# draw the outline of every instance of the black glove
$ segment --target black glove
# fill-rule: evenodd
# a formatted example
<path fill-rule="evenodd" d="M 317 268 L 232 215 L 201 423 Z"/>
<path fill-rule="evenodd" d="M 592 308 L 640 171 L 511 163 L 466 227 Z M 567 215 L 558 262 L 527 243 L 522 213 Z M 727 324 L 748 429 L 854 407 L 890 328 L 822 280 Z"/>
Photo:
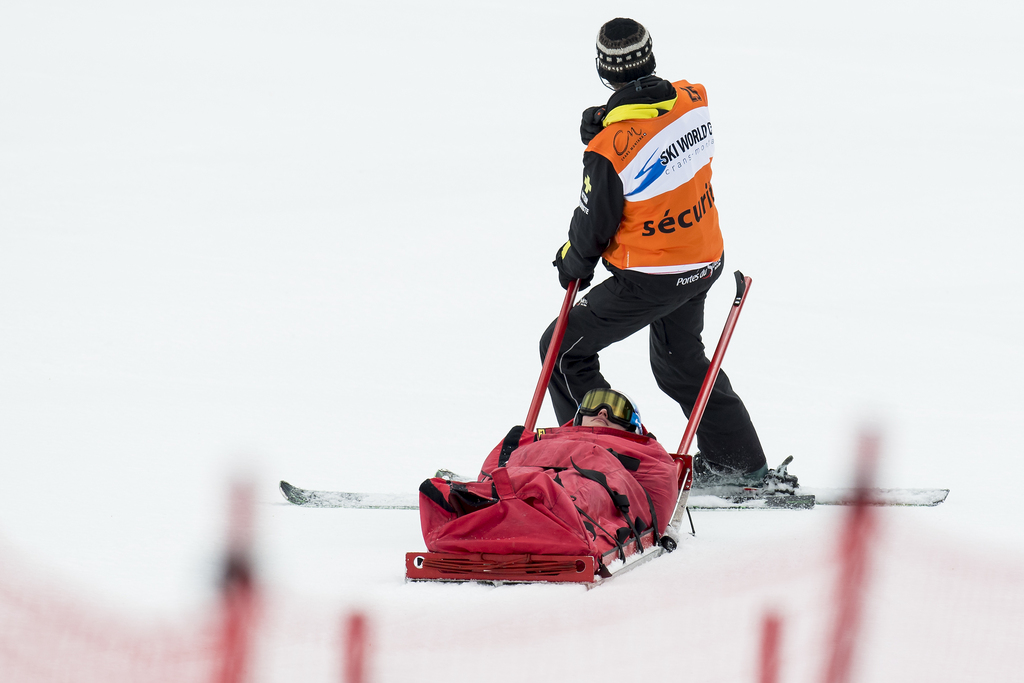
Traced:
<path fill-rule="evenodd" d="M 565 260 L 565 256 L 569 255 L 571 248 L 568 242 L 556 251 L 555 259 L 552 263 L 558 270 L 559 281 L 562 288 L 568 290 L 570 284 L 575 280 L 580 280 L 578 291 L 581 291 L 589 286 L 593 279 L 594 273 L 592 267 L 589 271 L 582 275 L 571 272 Z"/>
<path fill-rule="evenodd" d="M 594 137 L 604 129 L 602 123 L 606 113 L 606 106 L 592 106 L 583 111 L 580 133 L 583 144 L 589 144 Z"/>

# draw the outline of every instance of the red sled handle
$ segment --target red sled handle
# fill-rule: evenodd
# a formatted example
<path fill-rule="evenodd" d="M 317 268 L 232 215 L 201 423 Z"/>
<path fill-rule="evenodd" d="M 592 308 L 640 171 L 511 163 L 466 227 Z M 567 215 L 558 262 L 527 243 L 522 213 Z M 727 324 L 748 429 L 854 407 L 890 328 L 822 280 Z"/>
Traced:
<path fill-rule="evenodd" d="M 736 285 L 736 295 L 731 309 L 721 336 L 692 410 L 681 442 L 675 457 L 687 455 L 718 375 L 724 356 L 751 285 L 752 279 L 743 275 L 740 271 L 735 271 Z"/>
<path fill-rule="evenodd" d="M 554 329 L 553 334 L 542 368 L 541 372 L 524 425 L 526 433 L 534 430 L 556 359 L 566 330 L 568 314 L 574 303 L 579 286 L 579 280 L 574 280 L 569 285 Z"/>

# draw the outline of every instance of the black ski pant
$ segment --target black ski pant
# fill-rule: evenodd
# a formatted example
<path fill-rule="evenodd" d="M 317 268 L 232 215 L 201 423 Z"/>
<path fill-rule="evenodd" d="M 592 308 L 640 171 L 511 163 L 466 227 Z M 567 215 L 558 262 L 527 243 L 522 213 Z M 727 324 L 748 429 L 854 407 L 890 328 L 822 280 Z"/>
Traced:
<path fill-rule="evenodd" d="M 651 366 L 659 387 L 680 405 L 685 415 L 689 417 L 710 364 L 701 338 L 704 322 L 704 305 L 707 292 L 723 271 L 724 257 L 715 266 L 680 275 L 642 275 L 611 269 L 614 276 L 594 287 L 570 310 L 566 331 L 548 387 L 558 422 L 564 424 L 573 418 L 583 397 L 590 389 L 611 387 L 600 371 L 599 352 L 649 325 Z M 700 453 L 708 462 L 745 472 L 755 471 L 766 464 L 764 453 L 746 408 L 724 372 L 720 371 L 697 431 Z M 555 324 L 554 320 L 541 337 L 540 354 L 542 361 L 550 345 Z M 615 387 L 628 393 L 628 387 Z"/>

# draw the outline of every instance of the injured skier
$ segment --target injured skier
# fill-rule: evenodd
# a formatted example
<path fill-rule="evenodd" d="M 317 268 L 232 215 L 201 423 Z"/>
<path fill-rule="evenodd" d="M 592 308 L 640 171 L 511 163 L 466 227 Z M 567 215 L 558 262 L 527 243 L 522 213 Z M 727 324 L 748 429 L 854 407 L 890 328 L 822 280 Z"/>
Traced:
<path fill-rule="evenodd" d="M 435 477 L 420 485 L 420 512 L 423 535 L 428 549 L 435 552 L 462 553 L 589 555 L 599 559 L 604 552 L 638 542 L 645 530 L 655 528 L 654 540 L 664 531 L 674 511 L 678 493 L 678 471 L 674 459 L 642 425 L 636 406 L 625 394 L 609 389 L 595 389 L 586 394 L 572 422 L 560 427 L 528 432 L 517 426 L 487 455 L 477 482 L 457 482 Z"/>

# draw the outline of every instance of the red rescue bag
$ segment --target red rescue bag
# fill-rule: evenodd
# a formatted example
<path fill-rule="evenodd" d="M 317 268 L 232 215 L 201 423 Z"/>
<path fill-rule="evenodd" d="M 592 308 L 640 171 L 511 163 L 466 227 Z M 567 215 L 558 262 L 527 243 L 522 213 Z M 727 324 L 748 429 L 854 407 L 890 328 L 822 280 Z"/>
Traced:
<path fill-rule="evenodd" d="M 665 530 L 676 496 L 674 462 L 653 438 L 605 428 L 567 427 L 527 433 L 517 427 L 489 454 L 478 482 L 451 482 L 438 478 L 425 481 L 420 489 L 421 524 L 427 548 L 433 552 L 514 554 L 589 555 L 599 559 L 606 551 L 637 542 L 643 532 L 655 526 L 657 534 Z"/>

